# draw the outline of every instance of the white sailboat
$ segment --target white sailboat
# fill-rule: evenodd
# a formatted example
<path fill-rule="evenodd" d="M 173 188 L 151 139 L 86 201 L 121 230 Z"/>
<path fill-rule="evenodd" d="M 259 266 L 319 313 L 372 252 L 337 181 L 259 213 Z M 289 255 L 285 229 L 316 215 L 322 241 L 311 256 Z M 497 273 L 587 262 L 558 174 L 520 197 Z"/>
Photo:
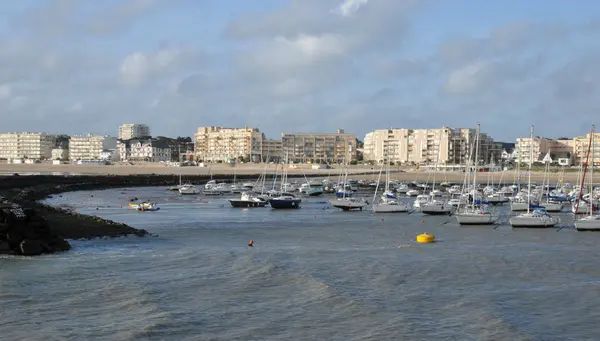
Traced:
<path fill-rule="evenodd" d="M 435 187 L 436 183 L 436 176 L 439 160 L 441 149 L 441 135 L 443 132 L 442 130 L 438 139 L 438 151 L 433 176 L 432 189 L 430 193 L 430 200 L 425 204 L 421 205 L 421 212 L 425 214 L 432 215 L 445 215 L 450 214 L 454 211 L 454 206 L 441 200 L 435 199 L 436 191 Z"/>
<path fill-rule="evenodd" d="M 200 191 L 195 185 L 188 183 L 186 184 L 185 184 L 180 188 L 179 189 L 179 193 L 183 195 L 196 195 L 200 193 Z"/>
<path fill-rule="evenodd" d="M 559 223 L 559 218 L 551 216 L 542 208 L 538 208 L 532 211 L 527 204 L 527 212 L 514 216 L 508 220 L 513 228 L 518 227 L 541 228 L 552 227 Z M 533 158 L 533 147 L 530 146 L 530 154 L 528 170 L 528 180 L 527 199 L 531 198 L 531 177 Z M 533 124 L 530 131 L 530 141 L 533 141 Z"/>
<path fill-rule="evenodd" d="M 333 207 L 341 209 L 344 211 L 357 210 L 362 210 L 369 203 L 363 199 L 359 199 L 352 197 L 347 196 L 345 191 L 340 198 L 328 200 Z M 345 163 L 346 169 L 343 179 L 342 183 L 343 183 L 345 187 L 348 182 L 348 172 L 347 163 Z"/>
<path fill-rule="evenodd" d="M 486 225 L 495 223 L 498 217 L 490 211 L 488 205 L 481 204 L 476 204 L 478 196 L 474 195 L 472 201 L 467 206 L 462 209 L 458 208 L 458 213 L 455 214 L 458 222 L 461 225 Z M 476 188 L 477 182 L 479 147 L 480 124 L 478 124 L 475 145 L 475 155 L 473 173 L 473 188 Z M 465 188 L 467 187 L 468 181 L 465 181 Z M 467 180 L 468 178 L 469 171 L 465 176 Z"/>
<path fill-rule="evenodd" d="M 546 160 L 545 170 L 545 174 L 543 184 L 543 188 L 546 188 L 545 195 L 546 197 L 545 202 L 541 203 L 541 206 L 548 212 L 558 212 L 562 211 L 564 205 L 560 202 L 555 202 L 550 200 L 550 177 L 549 172 L 550 166 L 550 162 Z M 547 177 L 547 183 L 545 182 Z"/>
<path fill-rule="evenodd" d="M 594 165 L 594 141 L 595 143 L 594 133 L 595 127 L 593 127 L 591 133 L 590 140 L 588 148 L 588 154 L 586 158 L 586 168 L 589 164 L 590 152 L 591 149 L 592 160 L 591 165 L 589 185 L 589 191 L 590 195 L 588 199 L 590 203 L 588 206 L 588 214 L 580 219 L 575 220 L 575 226 L 578 231 L 600 231 L 600 215 L 594 214 L 594 209 L 593 205 L 594 201 L 593 175 Z M 581 194 L 583 191 L 583 184 L 584 180 L 582 180 L 582 185 L 580 191 Z M 581 203 L 581 200 L 577 201 Z"/>
<path fill-rule="evenodd" d="M 390 181 L 389 163 L 387 163 L 386 172 L 385 188 L 383 193 L 379 202 L 376 203 L 376 199 L 381 176 L 381 172 L 383 169 L 383 165 L 380 171 L 373 199 L 373 203 L 372 210 L 375 213 L 398 213 L 407 212 L 409 209 L 408 205 L 396 199 L 394 199 L 386 194 L 390 191 L 389 187 Z"/>

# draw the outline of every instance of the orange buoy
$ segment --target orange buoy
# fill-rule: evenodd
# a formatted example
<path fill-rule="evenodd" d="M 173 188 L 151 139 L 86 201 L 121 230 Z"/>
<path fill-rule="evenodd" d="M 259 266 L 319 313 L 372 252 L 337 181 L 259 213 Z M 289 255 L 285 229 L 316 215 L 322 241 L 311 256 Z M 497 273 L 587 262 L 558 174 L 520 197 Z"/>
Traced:
<path fill-rule="evenodd" d="M 420 220 L 420 223 L 424 223 L 424 220 Z"/>
<path fill-rule="evenodd" d="M 249 247 L 252 247 L 254 243 L 253 240 L 250 240 L 248 244 Z"/>
<path fill-rule="evenodd" d="M 316 218 L 316 214 L 315 216 L 312 217 L 315 218 Z"/>
<path fill-rule="evenodd" d="M 384 221 L 384 218 L 381 218 L 381 221 Z"/>

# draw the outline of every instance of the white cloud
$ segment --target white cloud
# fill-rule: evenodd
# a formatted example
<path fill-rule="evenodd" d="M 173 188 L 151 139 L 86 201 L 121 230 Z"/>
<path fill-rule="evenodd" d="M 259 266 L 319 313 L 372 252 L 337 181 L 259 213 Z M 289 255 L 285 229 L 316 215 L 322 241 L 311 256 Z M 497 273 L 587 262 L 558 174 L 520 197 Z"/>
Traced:
<path fill-rule="evenodd" d="M 351 16 L 363 6 L 367 4 L 368 4 L 369 0 L 345 0 L 337 9 L 339 14 L 345 17 L 347 17 Z"/>
<path fill-rule="evenodd" d="M 484 61 L 477 61 L 459 69 L 451 71 L 448 76 L 448 78 L 444 88 L 447 92 L 457 94 L 470 92 L 476 90 L 481 84 L 481 82 L 485 76 L 486 68 L 488 67 L 488 63 Z"/>

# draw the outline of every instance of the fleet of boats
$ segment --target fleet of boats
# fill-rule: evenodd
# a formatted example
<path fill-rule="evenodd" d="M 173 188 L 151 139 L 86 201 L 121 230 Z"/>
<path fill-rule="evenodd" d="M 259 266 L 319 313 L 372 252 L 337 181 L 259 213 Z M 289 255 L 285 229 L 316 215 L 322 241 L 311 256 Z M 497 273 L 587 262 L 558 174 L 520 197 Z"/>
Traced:
<path fill-rule="evenodd" d="M 459 225 L 499 225 L 507 222 L 514 228 L 545 228 L 557 226 L 562 221 L 549 213 L 574 214 L 574 227 L 579 231 L 600 230 L 600 189 L 593 186 L 594 168 L 589 166 L 590 155 L 594 155 L 594 128 L 590 136 L 586 160 L 580 164 L 578 187 L 561 180 L 553 186 L 550 181 L 550 168 L 546 163 L 545 176 L 540 186 L 531 182 L 532 165 L 534 158 L 531 148 L 527 170 L 527 186 L 521 184 L 520 161 L 513 184 L 505 182 L 500 172 L 500 181 L 494 184 L 494 174 L 487 174 L 487 184 L 479 178 L 481 173 L 479 157 L 480 141 L 480 125 L 478 125 L 474 142 L 465 169 L 463 184 L 436 181 L 438 173 L 437 161 L 427 174 L 427 181 L 400 182 L 391 179 L 391 161 L 387 160 L 381 167 L 377 179 L 367 180 L 348 179 L 348 164 L 344 166 L 337 179 L 310 179 L 305 176 L 302 182 L 289 181 L 284 164 L 279 165 L 270 179 L 266 167 L 256 181 L 250 181 L 229 183 L 212 180 L 201 186 L 182 181 L 181 175 L 178 184 L 167 188 L 183 195 L 222 196 L 240 195 L 226 199 L 233 208 L 253 208 L 270 207 L 274 209 L 297 209 L 302 207 L 302 202 L 311 198 L 329 194 L 335 197 L 323 202 L 343 211 L 369 210 L 374 213 L 408 213 L 419 212 L 425 215 L 447 215 L 455 218 Z M 130 201 L 129 207 L 140 211 L 155 211 L 159 209 L 157 203 Z M 369 192 L 374 194 L 371 203 L 360 196 Z M 505 204 L 509 204 L 509 209 L 497 210 Z M 533 137 L 534 129 L 532 125 L 529 136 Z M 500 210 L 506 215 L 501 218 Z"/>

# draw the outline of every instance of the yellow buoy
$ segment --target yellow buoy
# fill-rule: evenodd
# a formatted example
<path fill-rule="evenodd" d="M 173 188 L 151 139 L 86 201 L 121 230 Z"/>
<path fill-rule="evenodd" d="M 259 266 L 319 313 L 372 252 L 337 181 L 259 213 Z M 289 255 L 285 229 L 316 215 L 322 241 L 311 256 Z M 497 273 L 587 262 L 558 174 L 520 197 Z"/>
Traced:
<path fill-rule="evenodd" d="M 426 233 L 422 233 L 424 234 L 421 234 L 416 237 L 416 241 L 419 243 L 431 243 L 435 242 L 435 238 L 433 235 Z"/>

